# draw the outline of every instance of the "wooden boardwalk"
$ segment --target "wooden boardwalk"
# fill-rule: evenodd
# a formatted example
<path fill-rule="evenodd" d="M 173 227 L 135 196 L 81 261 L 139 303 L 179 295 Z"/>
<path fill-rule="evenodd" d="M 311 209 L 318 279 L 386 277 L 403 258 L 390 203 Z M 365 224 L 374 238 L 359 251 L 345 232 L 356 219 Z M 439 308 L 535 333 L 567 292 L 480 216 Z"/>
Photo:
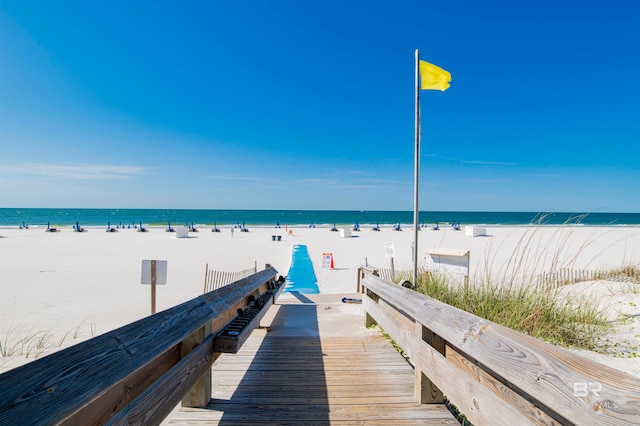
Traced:
<path fill-rule="evenodd" d="M 182 408 L 171 416 L 167 424 L 178 425 L 201 424 L 390 424 L 396 425 L 411 424 L 459 424 L 443 404 L 419 405 L 414 398 L 414 371 L 392 345 L 377 332 L 363 329 L 364 319 L 361 306 L 342 304 L 337 296 L 298 296 L 283 297 L 275 307 L 270 322 L 273 331 L 255 330 L 237 355 L 224 354 L 213 364 L 212 398 L 206 409 Z"/>

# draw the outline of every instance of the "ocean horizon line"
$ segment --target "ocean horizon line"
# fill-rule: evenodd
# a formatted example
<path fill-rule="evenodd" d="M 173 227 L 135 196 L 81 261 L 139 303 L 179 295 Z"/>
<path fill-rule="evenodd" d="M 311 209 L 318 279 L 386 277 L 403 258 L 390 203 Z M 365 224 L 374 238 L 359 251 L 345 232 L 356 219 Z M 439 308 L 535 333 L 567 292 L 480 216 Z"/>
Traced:
<path fill-rule="evenodd" d="M 413 211 L 401 210 L 292 210 L 288 209 L 276 210 L 246 209 L 147 209 L 93 208 L 0 208 L 0 227 L 23 226 L 71 226 L 78 222 L 81 226 L 97 227 L 110 225 L 114 227 L 121 226 L 143 225 L 152 227 L 173 225 L 224 226 L 234 225 L 259 226 L 314 226 L 323 227 L 335 225 L 387 226 L 399 223 L 403 225 L 414 224 Z M 480 225 L 596 225 L 605 226 L 628 225 L 640 225 L 640 213 L 584 212 L 529 212 L 473 211 L 419 211 L 419 223 L 423 226 L 441 224 Z"/>

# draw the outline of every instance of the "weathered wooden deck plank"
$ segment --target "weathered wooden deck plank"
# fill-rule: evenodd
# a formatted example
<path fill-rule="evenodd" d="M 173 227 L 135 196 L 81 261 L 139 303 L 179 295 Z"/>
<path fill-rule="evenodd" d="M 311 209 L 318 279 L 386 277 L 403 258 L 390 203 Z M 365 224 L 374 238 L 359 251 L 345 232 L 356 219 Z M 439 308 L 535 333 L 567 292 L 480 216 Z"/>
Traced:
<path fill-rule="evenodd" d="M 443 404 L 421 405 L 417 403 L 414 394 L 414 370 L 382 335 L 363 329 L 357 333 L 325 333 L 321 330 L 307 330 L 301 335 L 279 334 L 276 327 L 273 331 L 256 330 L 237 354 L 223 354 L 212 366 L 212 399 L 206 408 L 183 408 L 171 417 L 169 424 L 176 425 L 209 424 L 342 424 L 391 424 L 395 425 L 416 424 L 458 424 Z M 355 319 L 360 325 L 364 322 L 360 317 Z M 314 314 L 323 315 L 320 308 Z"/>

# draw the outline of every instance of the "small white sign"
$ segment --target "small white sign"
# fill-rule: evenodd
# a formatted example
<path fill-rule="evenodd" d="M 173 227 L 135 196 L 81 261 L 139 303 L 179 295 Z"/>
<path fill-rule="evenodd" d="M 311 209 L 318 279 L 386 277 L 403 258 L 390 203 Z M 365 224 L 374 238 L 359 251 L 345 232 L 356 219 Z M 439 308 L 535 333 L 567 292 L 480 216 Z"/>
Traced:
<path fill-rule="evenodd" d="M 392 242 L 385 242 L 385 250 L 386 258 L 395 258 L 395 250 L 394 243 Z"/>
<path fill-rule="evenodd" d="M 325 268 L 330 268 L 332 255 L 331 253 L 323 253 L 323 260 L 322 267 Z"/>
<path fill-rule="evenodd" d="M 156 260 L 156 285 L 166 285 L 167 281 L 167 260 Z M 141 284 L 151 284 L 152 268 L 152 260 L 142 260 L 142 269 Z"/>

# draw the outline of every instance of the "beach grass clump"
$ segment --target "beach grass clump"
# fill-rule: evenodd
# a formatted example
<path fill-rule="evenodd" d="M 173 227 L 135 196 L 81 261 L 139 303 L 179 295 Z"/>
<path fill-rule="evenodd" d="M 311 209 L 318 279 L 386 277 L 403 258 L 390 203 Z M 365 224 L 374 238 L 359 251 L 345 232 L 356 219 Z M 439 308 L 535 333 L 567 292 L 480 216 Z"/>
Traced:
<path fill-rule="evenodd" d="M 62 331 L 60 330 L 36 330 L 22 331 L 17 327 L 8 330 L 4 335 L 0 337 L 0 358 L 7 358 L 18 356 L 35 359 L 54 350 L 64 347 L 69 344 L 72 344 L 79 339 L 83 340 L 89 337 L 94 337 L 96 332 L 94 322 L 84 322 L 71 330 Z"/>
<path fill-rule="evenodd" d="M 594 263 L 603 252 L 619 241 L 607 242 L 608 229 L 594 228 L 584 237 L 576 238 L 576 233 L 583 219 L 583 215 L 571 218 L 562 226 L 554 227 L 550 235 L 545 236 L 543 226 L 549 216 L 543 214 L 533 222 L 531 226 L 514 238 L 505 238 L 495 245 L 492 241 L 488 244 L 483 263 L 475 272 L 472 280 L 467 279 L 466 284 L 448 275 L 423 271 L 418 278 L 417 291 L 448 304 L 509 328 L 566 347 L 572 346 L 590 350 L 597 350 L 600 339 L 613 325 L 607 321 L 607 313 L 601 308 L 598 296 L 586 293 L 569 298 L 559 296 L 558 289 L 567 284 L 559 281 L 545 282 L 540 280 L 541 276 L 562 276 L 559 272 L 569 270 L 584 270 Z M 623 266 L 600 274 L 603 278 L 617 276 L 630 283 L 630 291 L 637 292 L 636 282 L 640 276 L 640 265 L 632 263 L 628 267 L 624 261 Z M 510 253 L 505 263 L 502 259 L 505 252 Z"/>
<path fill-rule="evenodd" d="M 465 285 L 451 284 L 444 275 L 422 272 L 418 279 L 417 291 L 445 303 L 514 330 L 563 346 L 572 346 L 592 350 L 596 348 L 598 339 L 608 328 L 605 316 L 601 313 L 595 300 L 586 299 L 574 304 L 569 304 L 556 297 L 555 293 L 550 291 L 543 292 L 532 286 L 513 286 L 496 284 L 488 282 Z"/>

